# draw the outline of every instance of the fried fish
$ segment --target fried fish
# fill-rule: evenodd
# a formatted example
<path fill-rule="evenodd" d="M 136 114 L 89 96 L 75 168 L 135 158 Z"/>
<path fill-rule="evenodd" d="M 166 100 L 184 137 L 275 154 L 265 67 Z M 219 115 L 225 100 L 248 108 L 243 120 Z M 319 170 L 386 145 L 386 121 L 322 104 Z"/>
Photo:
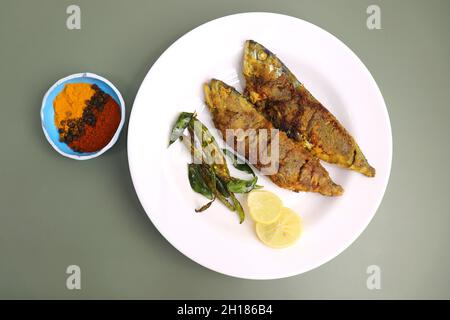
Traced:
<path fill-rule="evenodd" d="M 285 132 L 291 138 L 299 141 L 319 159 L 351 169 L 370 177 L 375 176 L 375 169 L 371 167 L 354 139 L 332 114 L 320 103 L 274 54 L 260 44 L 252 40 L 248 40 L 245 44 L 243 67 L 243 72 L 246 82 L 245 94 L 261 113 L 277 128 Z"/>
<path fill-rule="evenodd" d="M 289 138 L 284 132 L 276 130 L 272 124 L 242 95 L 232 87 L 218 80 L 214 79 L 204 86 L 205 101 L 212 115 L 213 121 L 217 129 L 222 133 L 223 137 L 227 137 L 227 130 L 238 130 L 249 131 L 253 130 L 257 134 L 245 136 L 245 143 L 248 147 L 243 151 L 235 150 L 247 159 L 251 157 L 251 146 L 258 146 L 261 153 L 261 145 L 265 145 L 266 150 L 272 150 L 275 139 L 274 135 L 263 136 L 260 132 L 276 132 L 278 149 L 277 165 L 278 170 L 272 174 L 268 175 L 272 181 L 280 187 L 296 191 L 310 191 L 329 196 L 337 196 L 343 193 L 342 187 L 334 183 L 329 176 L 328 172 L 322 167 L 318 159 L 311 154 L 303 145 Z M 250 162 L 260 170 L 267 164 L 258 157 L 255 162 Z M 236 148 L 235 139 L 232 147 Z M 258 143 L 264 138 L 263 144 Z"/>

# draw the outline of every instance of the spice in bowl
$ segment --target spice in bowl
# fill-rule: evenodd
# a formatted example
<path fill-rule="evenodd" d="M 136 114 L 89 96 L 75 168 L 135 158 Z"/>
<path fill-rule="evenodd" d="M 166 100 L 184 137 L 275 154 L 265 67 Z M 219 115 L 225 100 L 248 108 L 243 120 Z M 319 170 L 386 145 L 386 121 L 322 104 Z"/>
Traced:
<path fill-rule="evenodd" d="M 119 126 L 121 118 L 121 111 L 120 107 L 112 97 L 104 92 L 96 84 L 80 83 L 74 83 L 70 84 L 66 84 L 63 90 L 56 97 L 53 103 L 53 107 L 55 112 L 55 124 L 58 129 L 59 135 L 59 140 L 67 144 L 73 150 L 80 153 L 87 153 L 99 151 L 103 148 L 110 142 Z"/>

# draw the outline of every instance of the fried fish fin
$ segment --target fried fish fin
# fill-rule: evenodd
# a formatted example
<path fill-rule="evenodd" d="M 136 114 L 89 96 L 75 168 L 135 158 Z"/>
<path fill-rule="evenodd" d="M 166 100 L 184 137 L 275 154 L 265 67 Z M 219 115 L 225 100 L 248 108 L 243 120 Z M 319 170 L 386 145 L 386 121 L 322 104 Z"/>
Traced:
<path fill-rule="evenodd" d="M 260 44 L 252 40 L 246 40 L 243 63 L 243 72 L 246 82 L 246 87 L 245 91 L 250 100 L 265 117 L 273 123 L 275 127 L 286 132 L 289 137 L 301 142 L 315 155 L 321 160 L 354 170 L 370 177 L 375 176 L 375 169 L 371 167 L 354 139 L 332 114 L 321 104 L 274 54 Z"/>
<path fill-rule="evenodd" d="M 248 160 L 251 155 L 251 146 L 260 146 L 259 141 L 265 138 L 267 143 L 264 151 L 271 150 L 275 140 L 273 135 L 263 136 L 262 132 L 277 133 L 278 155 L 276 159 L 279 168 L 275 173 L 268 175 L 271 180 L 280 187 L 295 191 L 305 191 L 316 192 L 329 196 L 337 196 L 343 194 L 343 188 L 332 181 L 328 173 L 321 165 L 318 159 L 312 155 L 302 144 L 291 139 L 283 132 L 275 129 L 271 123 L 262 115 L 255 108 L 246 98 L 230 86 L 219 80 L 214 79 L 204 86 L 205 101 L 211 113 L 216 128 L 221 132 L 223 137 L 227 137 L 227 130 L 254 131 L 255 135 L 245 136 L 245 145 L 250 146 L 243 151 L 236 148 L 236 137 L 233 138 L 232 147 Z M 257 160 L 251 163 L 259 170 L 263 169 L 268 163 L 262 161 L 258 155 Z M 263 151 L 258 148 L 258 152 Z"/>

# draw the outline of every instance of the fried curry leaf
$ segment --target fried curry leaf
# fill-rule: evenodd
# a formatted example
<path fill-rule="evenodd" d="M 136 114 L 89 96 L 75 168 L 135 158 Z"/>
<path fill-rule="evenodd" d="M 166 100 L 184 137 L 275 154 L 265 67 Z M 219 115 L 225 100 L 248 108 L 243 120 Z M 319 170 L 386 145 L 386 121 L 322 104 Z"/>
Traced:
<path fill-rule="evenodd" d="M 180 138 L 192 119 L 195 115 L 195 113 L 181 112 L 178 118 L 173 127 L 170 135 L 169 146 L 174 142 Z"/>
<path fill-rule="evenodd" d="M 256 185 L 258 179 L 251 167 L 245 162 L 240 163 L 240 159 L 236 154 L 231 151 L 227 149 L 223 149 L 223 153 L 231 160 L 234 167 L 239 170 L 247 173 L 252 175 L 254 177 L 249 180 L 244 180 L 236 178 L 232 178 L 227 184 L 227 188 L 230 192 L 239 193 L 245 193 L 249 192 L 254 189 L 263 188 L 260 186 Z"/>
<path fill-rule="evenodd" d="M 202 173 L 202 168 L 203 164 L 199 164 L 191 163 L 192 164 L 188 164 L 188 175 L 190 184 L 192 189 L 196 192 L 203 195 L 204 196 L 210 200 L 211 200 L 215 197 L 213 197 L 213 192 L 209 186 L 207 184 Z"/>
<path fill-rule="evenodd" d="M 220 177 L 223 181 L 227 181 L 231 178 L 226 162 L 225 157 L 222 152 L 219 146 L 214 137 L 209 130 L 201 121 L 194 117 L 189 124 L 189 128 L 191 136 L 195 136 L 201 147 L 203 157 L 207 163 L 211 165 L 216 175 Z"/>
<path fill-rule="evenodd" d="M 254 176 L 255 176 L 255 174 L 252 169 L 247 163 L 242 161 L 240 162 L 238 156 L 231 151 L 227 149 L 223 149 L 224 154 L 231 160 L 234 167 L 239 170 L 250 174 Z"/>
<path fill-rule="evenodd" d="M 216 177 L 216 187 L 218 191 L 221 194 L 226 198 L 229 198 L 230 194 L 230 193 L 227 187 L 227 184 L 222 181 L 219 177 Z"/>
<path fill-rule="evenodd" d="M 235 193 L 247 193 L 254 189 L 257 189 L 262 187 L 256 185 L 257 179 L 256 175 L 253 179 L 248 180 L 244 180 L 236 178 L 234 178 L 230 181 L 227 183 L 227 187 L 228 191 Z"/>

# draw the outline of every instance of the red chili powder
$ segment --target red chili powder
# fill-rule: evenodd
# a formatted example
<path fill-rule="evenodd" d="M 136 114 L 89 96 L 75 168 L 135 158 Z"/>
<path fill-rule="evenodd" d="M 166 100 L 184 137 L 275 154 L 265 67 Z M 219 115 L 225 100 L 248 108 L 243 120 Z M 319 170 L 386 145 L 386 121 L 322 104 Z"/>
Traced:
<path fill-rule="evenodd" d="M 119 106 L 113 98 L 109 97 L 106 102 L 102 111 L 94 110 L 96 121 L 94 126 L 86 125 L 85 128 L 85 134 L 78 139 L 69 143 L 69 145 L 73 150 L 77 150 L 79 152 L 95 152 L 103 148 L 110 142 L 116 131 L 120 123 L 121 117 L 121 111 Z"/>

